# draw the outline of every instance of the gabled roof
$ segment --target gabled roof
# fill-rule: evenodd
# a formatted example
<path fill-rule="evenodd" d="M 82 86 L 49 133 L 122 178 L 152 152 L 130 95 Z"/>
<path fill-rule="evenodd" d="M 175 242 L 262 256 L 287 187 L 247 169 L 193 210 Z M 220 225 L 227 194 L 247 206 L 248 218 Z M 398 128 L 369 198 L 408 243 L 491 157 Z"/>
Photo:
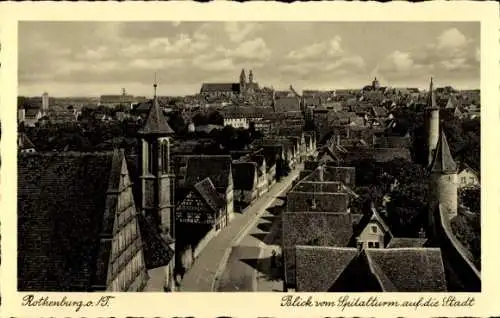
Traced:
<path fill-rule="evenodd" d="M 319 246 L 296 246 L 296 291 L 301 292 L 327 292 L 346 268 L 353 260 L 357 256 L 358 252 L 356 248 L 346 248 Z"/>
<path fill-rule="evenodd" d="M 26 109 L 25 113 L 25 117 L 30 118 L 34 118 L 40 114 L 41 114 L 41 113 L 40 109 Z"/>
<path fill-rule="evenodd" d="M 218 213 L 223 206 L 224 206 L 224 202 L 222 200 L 219 196 L 211 180 L 208 177 L 203 180 L 197 183 L 194 187 L 203 199 L 209 206 L 213 212 Z"/>
<path fill-rule="evenodd" d="M 457 166 L 452 157 L 447 141 L 444 131 L 441 131 L 438 142 L 430 169 L 431 172 L 436 173 L 441 173 L 445 174 L 452 173 L 457 173 Z"/>
<path fill-rule="evenodd" d="M 397 237 L 393 237 L 390 241 L 386 248 L 410 248 L 423 247 L 427 241 L 427 239 L 425 238 L 409 238 Z"/>
<path fill-rule="evenodd" d="M 300 99 L 296 97 L 281 97 L 283 98 L 275 99 L 274 104 L 274 108 L 275 112 L 300 112 Z"/>
<path fill-rule="evenodd" d="M 447 291 L 447 286 L 442 256 L 440 248 L 393 248 L 391 249 L 366 249 L 364 252 L 370 266 L 370 270 L 379 282 L 383 290 L 387 292 L 443 292 Z"/>
<path fill-rule="evenodd" d="M 372 208 L 371 210 L 372 214 L 364 215 L 358 224 L 356 228 L 355 235 L 359 235 L 363 231 L 366 226 L 372 222 L 378 223 L 389 237 L 392 237 L 392 234 L 390 228 L 385 221 L 380 215 L 377 211 L 376 209 Z"/>
<path fill-rule="evenodd" d="M 110 245 L 100 244 L 100 236 L 104 234 L 109 235 L 109 225 L 114 216 L 112 207 L 116 205 L 117 195 L 108 195 L 108 190 L 117 191 L 124 156 L 119 153 L 70 153 L 45 154 L 35 153 L 18 155 L 18 289 L 23 290 L 48 291 L 90 291 L 95 283 L 95 279 L 102 278 L 96 272 L 96 268 L 101 261 L 98 256 L 109 255 Z M 99 285 L 106 284 L 100 281 Z"/>
<path fill-rule="evenodd" d="M 18 149 L 22 150 L 31 149 L 35 149 L 35 146 L 27 136 L 25 133 L 19 133 L 18 136 Z"/>
<path fill-rule="evenodd" d="M 239 83 L 203 83 L 200 91 L 201 93 L 208 92 L 221 92 L 219 91 L 230 92 L 239 93 L 241 89 Z"/>
<path fill-rule="evenodd" d="M 350 213 L 313 212 L 287 212 L 283 214 L 283 243 L 284 247 L 292 247 L 296 245 L 336 246 L 341 247 L 347 246 L 351 239 L 353 233 L 352 228 L 352 222 Z"/>
<path fill-rule="evenodd" d="M 233 185 L 234 189 L 241 190 L 245 190 L 250 191 L 254 189 L 255 185 L 254 181 L 257 173 L 257 164 L 254 162 L 233 162 L 232 167 Z"/>
<path fill-rule="evenodd" d="M 158 135 L 165 136 L 173 134 L 174 132 L 168 124 L 166 119 L 163 114 L 162 110 L 161 110 L 158 102 L 158 98 L 155 96 L 154 98 L 144 125 L 140 131 L 139 129 L 139 134 L 146 135 Z"/>
<path fill-rule="evenodd" d="M 217 189 L 227 188 L 230 181 L 231 165 L 232 161 L 231 156 L 227 155 L 212 156 L 206 155 L 202 155 L 198 156 L 189 156 L 187 159 L 187 165 L 185 181 L 185 185 L 188 187 L 193 186 L 205 178 L 209 177 L 212 182 Z"/>

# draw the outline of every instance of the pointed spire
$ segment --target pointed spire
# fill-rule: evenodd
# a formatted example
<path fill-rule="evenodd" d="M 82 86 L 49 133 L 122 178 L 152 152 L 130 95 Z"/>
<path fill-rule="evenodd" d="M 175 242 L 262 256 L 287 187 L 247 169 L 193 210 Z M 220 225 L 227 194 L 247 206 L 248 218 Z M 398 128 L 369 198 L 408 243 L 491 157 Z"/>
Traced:
<path fill-rule="evenodd" d="M 155 76 L 154 83 L 153 88 L 154 86 L 154 97 L 156 100 L 157 93 L 156 95 L 157 91 L 157 85 L 158 87 L 157 81 L 157 74 L 155 71 Z"/>
<path fill-rule="evenodd" d="M 457 173 L 457 166 L 453 159 L 445 134 L 443 130 L 441 130 L 437 146 L 435 152 L 434 158 L 431 165 L 430 170 L 433 173 L 444 173 L 442 174 Z"/>
<path fill-rule="evenodd" d="M 428 101 L 427 104 L 427 108 L 430 109 L 438 109 L 435 96 L 434 93 L 433 81 L 433 77 L 431 77 L 430 84 Z"/>
<path fill-rule="evenodd" d="M 167 122 L 163 114 L 159 104 L 156 92 L 158 86 L 157 81 L 156 72 L 155 74 L 154 91 L 154 95 L 152 103 L 147 117 L 145 123 L 143 127 L 139 132 L 139 134 L 144 135 L 152 135 L 165 136 L 173 134 L 174 132 Z"/>

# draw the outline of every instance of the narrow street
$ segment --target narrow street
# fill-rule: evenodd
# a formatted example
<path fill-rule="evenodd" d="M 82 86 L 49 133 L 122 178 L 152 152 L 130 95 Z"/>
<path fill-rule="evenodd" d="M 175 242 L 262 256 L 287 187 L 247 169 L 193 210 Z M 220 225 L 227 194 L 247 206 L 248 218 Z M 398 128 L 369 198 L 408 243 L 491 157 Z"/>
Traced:
<path fill-rule="evenodd" d="M 281 213 L 284 207 L 284 201 L 277 197 L 289 190 L 293 179 L 298 176 L 299 170 L 295 170 L 291 174 L 280 187 L 279 191 L 266 194 L 271 202 L 267 208 L 260 208 L 254 205 L 251 213 L 257 213 L 258 215 L 249 226 L 245 232 L 240 235 L 236 240 L 223 271 L 214 288 L 214 290 L 222 292 L 249 291 L 282 291 L 282 285 L 281 272 L 275 268 L 271 268 L 271 259 L 273 250 L 280 255 L 281 227 Z M 292 180 L 288 180 L 291 176 Z"/>
<path fill-rule="evenodd" d="M 266 224 L 275 216 L 269 210 L 273 211 L 273 207 L 282 200 L 275 199 L 287 190 L 299 174 L 300 168 L 293 171 L 285 178 L 278 182 L 265 194 L 256 200 L 241 213 L 236 213 L 230 225 L 225 228 L 214 238 L 210 241 L 181 281 L 179 291 L 233 291 L 237 290 L 246 291 L 258 290 L 257 283 L 258 277 L 256 268 L 262 265 L 263 261 L 257 261 L 262 256 L 272 252 L 267 251 L 268 245 L 261 241 L 265 237 L 271 237 L 274 235 L 268 235 L 269 231 L 258 229 Z M 241 262 L 234 260 L 248 260 L 256 266 L 250 265 L 241 272 L 238 268 Z M 276 238 L 269 241 L 273 244 L 279 244 Z"/>
<path fill-rule="evenodd" d="M 273 250 L 280 254 L 281 226 L 281 214 L 284 202 L 279 199 L 275 199 L 269 208 L 266 209 L 253 224 L 246 233 L 244 233 L 237 244 L 233 247 L 230 255 L 221 277 L 216 287 L 216 291 L 224 292 L 249 291 L 282 291 L 282 286 L 281 272 L 276 269 L 271 269 L 271 259 Z"/>

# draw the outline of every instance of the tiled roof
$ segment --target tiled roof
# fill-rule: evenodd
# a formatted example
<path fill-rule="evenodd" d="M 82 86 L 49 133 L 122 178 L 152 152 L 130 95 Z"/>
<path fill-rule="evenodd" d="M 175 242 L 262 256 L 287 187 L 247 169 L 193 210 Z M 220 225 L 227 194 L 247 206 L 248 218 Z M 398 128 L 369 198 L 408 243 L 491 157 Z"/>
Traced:
<path fill-rule="evenodd" d="M 233 162 L 232 166 L 232 170 L 233 182 L 234 189 L 242 190 L 246 190 L 248 191 L 253 190 L 255 186 L 254 182 L 257 171 L 257 164 L 254 162 Z"/>
<path fill-rule="evenodd" d="M 452 157 L 447 141 L 444 131 L 441 132 L 435 152 L 431 167 L 431 172 L 436 173 L 457 173 L 457 166 Z"/>
<path fill-rule="evenodd" d="M 385 221 L 378 212 L 374 209 L 372 209 L 370 214 L 364 214 L 360 221 L 357 225 L 355 230 L 355 234 L 356 236 L 360 234 L 370 222 L 375 222 L 379 224 L 387 235 L 386 239 L 388 239 L 392 237 L 392 235 L 391 231 L 389 227 Z"/>
<path fill-rule="evenodd" d="M 174 255 L 174 251 L 170 246 L 172 239 L 168 236 L 163 237 L 158 228 L 150 216 L 145 216 L 139 212 L 138 217 L 140 228 L 141 236 L 144 243 L 143 249 L 146 267 L 148 270 L 168 265 Z"/>
<path fill-rule="evenodd" d="M 214 185 L 218 189 L 225 189 L 228 187 L 231 176 L 231 165 L 232 161 L 231 156 L 227 155 L 213 156 L 201 155 L 199 156 L 189 156 L 187 160 L 187 165 L 185 181 L 185 185 L 188 187 L 193 186 L 200 181 L 208 177 L 209 177 Z"/>
<path fill-rule="evenodd" d="M 391 160 L 399 158 L 411 161 L 411 154 L 409 149 L 405 148 L 375 148 L 373 154 L 373 159 L 377 162 L 384 162 L 391 161 Z"/>
<path fill-rule="evenodd" d="M 303 192 L 292 192 L 287 193 L 287 211 L 294 212 L 302 211 L 319 212 L 338 212 L 342 213 L 348 210 L 349 204 L 349 195 L 346 193 L 325 193 Z"/>
<path fill-rule="evenodd" d="M 239 93 L 241 89 L 239 83 L 203 83 L 201 89 L 201 93 L 208 92 L 230 92 Z"/>
<path fill-rule="evenodd" d="M 312 212 L 287 212 L 283 214 L 283 243 L 285 247 L 292 247 L 296 245 L 305 245 L 334 246 L 343 247 L 347 246 L 351 239 L 353 233 L 351 216 L 350 213 L 313 212 Z"/>
<path fill-rule="evenodd" d="M 224 206 L 224 202 L 222 200 L 219 196 L 213 184 L 209 178 L 205 178 L 205 179 L 197 183 L 194 187 L 207 204 L 209 205 L 213 212 L 218 213 L 223 206 Z"/>
<path fill-rule="evenodd" d="M 436 248 L 394 248 L 390 249 L 367 249 L 365 252 L 367 258 L 372 272 L 378 279 L 384 291 L 391 292 L 443 292 L 447 291 L 447 286 L 442 257 L 440 249 Z"/>
<path fill-rule="evenodd" d="M 277 135 L 280 136 L 289 136 L 302 137 L 304 133 L 303 130 L 303 128 L 299 126 L 295 126 L 297 127 L 279 127 L 277 130 Z"/>
<path fill-rule="evenodd" d="M 120 170 L 111 167 L 120 165 L 123 156 L 110 153 L 89 153 L 35 154 L 20 154 L 18 164 L 18 289 L 23 290 L 52 291 L 90 291 L 93 283 L 92 278 L 96 267 L 99 243 L 100 227 L 104 220 L 107 192 L 111 179 L 120 178 Z M 112 176 L 112 171 L 118 176 Z"/>
<path fill-rule="evenodd" d="M 34 118 L 40 113 L 40 110 L 38 109 L 26 109 L 25 113 L 25 117 Z"/>
<path fill-rule="evenodd" d="M 307 192 L 327 192 L 336 193 L 344 191 L 342 185 L 341 181 L 329 181 L 325 182 L 315 181 L 300 181 L 293 187 L 292 191 Z"/>
<path fill-rule="evenodd" d="M 427 241 L 427 239 L 423 238 L 411 238 L 393 237 L 390 241 L 386 248 L 406 248 L 419 247 L 423 247 L 424 245 Z"/>
<path fill-rule="evenodd" d="M 296 292 L 327 292 L 349 264 L 356 257 L 358 253 L 357 249 L 353 248 L 348 248 L 309 246 L 298 246 L 296 249 Z"/>
<path fill-rule="evenodd" d="M 321 105 L 321 98 L 319 97 L 304 97 L 304 105 L 307 106 L 317 106 Z"/>
<path fill-rule="evenodd" d="M 355 167 L 333 167 L 328 165 L 323 167 L 323 181 L 340 181 L 347 185 L 354 185 L 355 181 Z M 320 175 L 320 171 L 319 167 L 314 170 L 311 174 L 304 179 L 304 181 L 319 181 Z"/>
<path fill-rule="evenodd" d="M 300 100 L 296 97 L 281 97 L 283 98 L 276 99 L 274 102 L 274 108 L 275 112 L 300 112 Z"/>
<path fill-rule="evenodd" d="M 296 213 L 283 213 L 283 230 L 282 230 L 286 277 L 287 282 L 293 283 L 295 276 L 295 246 L 300 245 L 323 246 L 346 247 L 350 243 L 352 236 L 352 221 L 349 213 L 322 213 L 314 212 L 310 213 L 304 212 Z"/>
<path fill-rule="evenodd" d="M 126 161 L 129 174 L 130 181 L 132 182 L 132 190 L 136 207 L 139 208 L 141 207 L 142 198 L 141 185 L 141 178 L 140 180 L 141 172 L 141 166 L 139 162 L 139 156 L 134 154 L 128 154 L 126 157 Z"/>
<path fill-rule="evenodd" d="M 144 125 L 138 133 L 145 135 L 152 135 L 150 134 L 159 135 L 170 135 L 174 133 L 172 129 L 168 124 L 166 119 L 162 112 L 158 103 L 158 98 L 155 96 L 150 109 Z"/>

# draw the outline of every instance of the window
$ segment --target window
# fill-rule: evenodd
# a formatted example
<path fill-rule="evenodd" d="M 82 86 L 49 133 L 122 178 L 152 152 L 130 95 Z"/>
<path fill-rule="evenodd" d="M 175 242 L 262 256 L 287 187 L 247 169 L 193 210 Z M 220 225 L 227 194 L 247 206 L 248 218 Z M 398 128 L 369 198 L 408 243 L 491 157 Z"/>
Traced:
<path fill-rule="evenodd" d="M 470 183 L 474 183 L 475 182 L 475 178 L 472 176 L 469 178 L 470 182 Z"/>
<path fill-rule="evenodd" d="M 371 227 L 372 233 L 377 233 L 378 228 L 376 227 L 378 226 L 374 225 L 372 226 Z"/>
<path fill-rule="evenodd" d="M 379 248 L 380 247 L 379 242 L 374 242 L 374 246 L 375 248 Z"/>
<path fill-rule="evenodd" d="M 161 165 L 163 174 L 169 173 L 168 172 L 168 162 L 169 158 L 168 149 L 168 141 L 164 140 L 162 141 L 161 142 L 160 148 L 161 150 Z"/>
<path fill-rule="evenodd" d="M 147 167 L 147 171 L 148 173 L 152 173 L 153 171 L 153 148 L 150 143 L 146 143 L 147 159 L 147 163 L 146 161 Z"/>
<path fill-rule="evenodd" d="M 466 177 L 461 177 L 461 183 L 464 184 L 466 183 Z"/>
<path fill-rule="evenodd" d="M 368 246 L 369 248 L 373 248 L 374 244 L 373 246 L 373 242 L 368 242 Z"/>

